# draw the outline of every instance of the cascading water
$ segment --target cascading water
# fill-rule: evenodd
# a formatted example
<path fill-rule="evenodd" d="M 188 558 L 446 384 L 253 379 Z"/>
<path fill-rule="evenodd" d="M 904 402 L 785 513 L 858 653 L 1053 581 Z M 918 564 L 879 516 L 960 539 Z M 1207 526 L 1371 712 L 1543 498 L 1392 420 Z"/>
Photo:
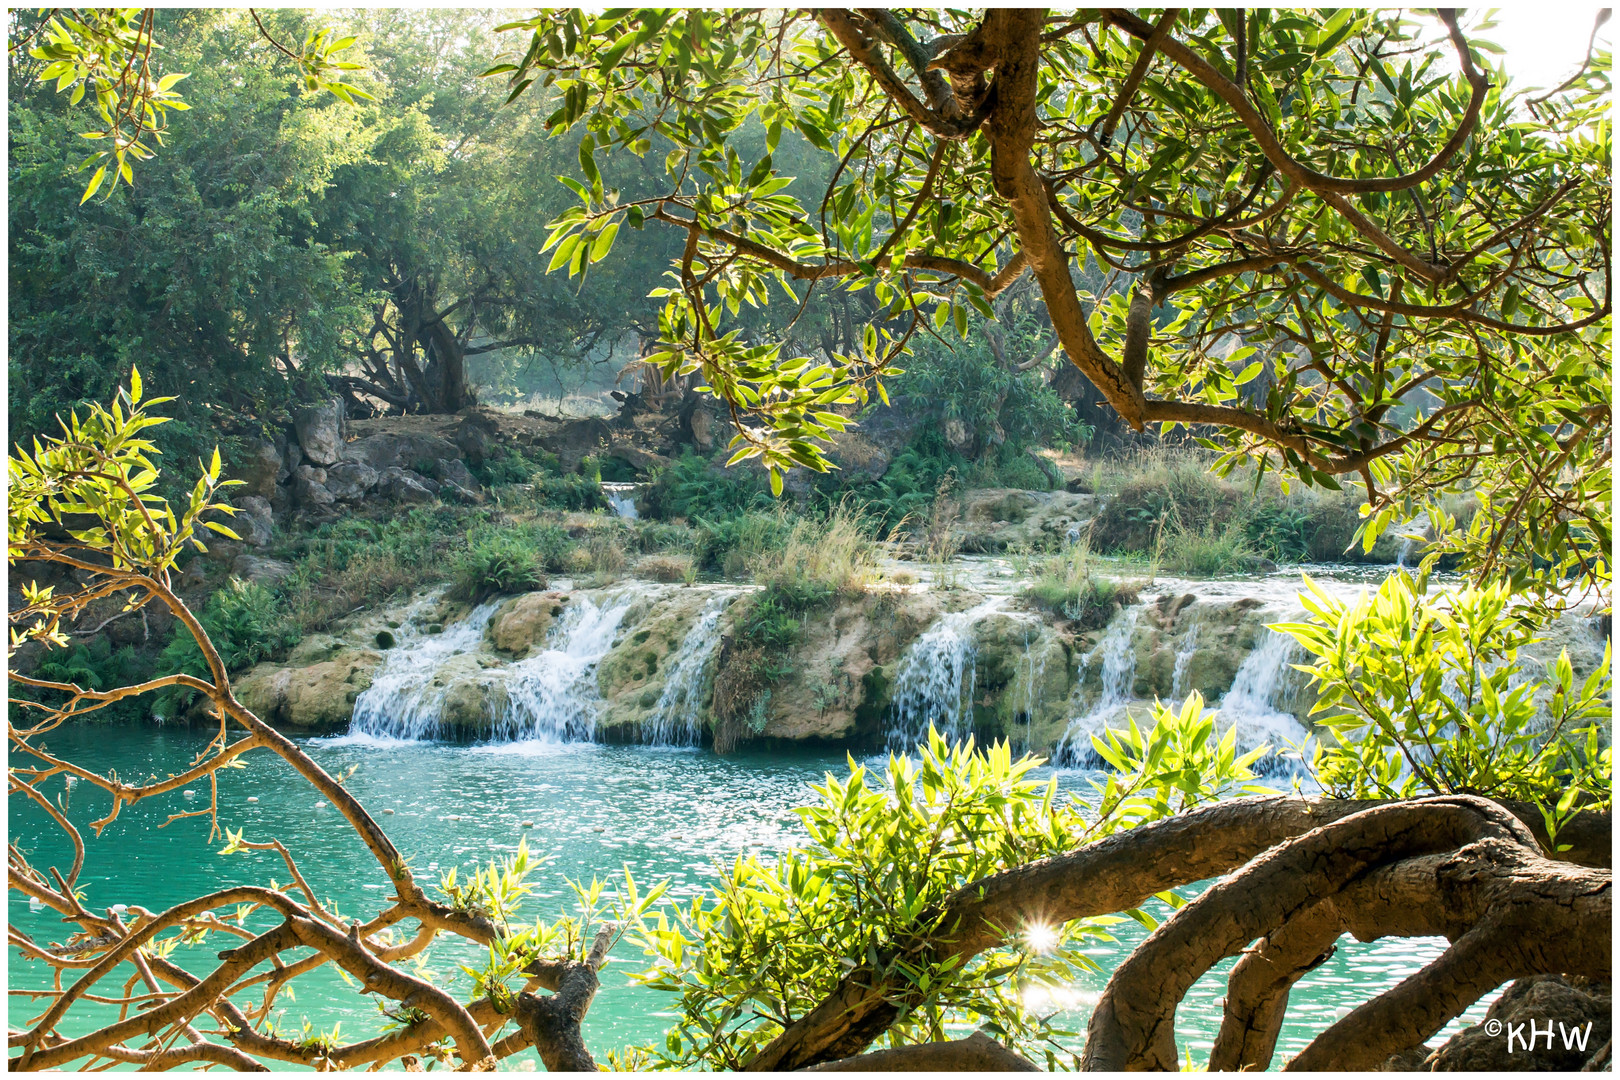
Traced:
<path fill-rule="evenodd" d="M 1266 742 L 1279 752 L 1303 743 L 1308 733 L 1299 720 L 1285 709 L 1284 698 L 1293 682 L 1291 665 L 1299 658 L 1301 651 L 1297 643 L 1286 635 L 1268 629 L 1265 637 L 1240 665 L 1231 687 L 1218 704 L 1218 727 L 1222 732 L 1236 725 L 1238 750 L 1244 752 Z M 1257 771 L 1265 772 L 1288 771 L 1287 760 L 1272 754 L 1256 764 Z"/>
<path fill-rule="evenodd" d="M 995 597 L 973 608 L 941 617 L 911 645 L 897 667 L 886 735 L 887 748 L 894 753 L 910 752 L 925 739 L 930 722 L 950 739 L 965 737 L 971 727 L 971 708 L 975 687 L 976 647 L 973 634 L 974 625 L 1005 602 L 1007 597 Z"/>
<path fill-rule="evenodd" d="M 383 665 L 368 688 L 356 698 L 349 736 L 402 740 L 434 739 L 440 732 L 440 720 L 447 687 L 435 684 L 434 677 L 441 665 L 452 657 L 477 648 L 499 603 L 493 600 L 474 609 L 467 617 L 436 634 L 424 633 L 417 620 L 442 595 L 435 592 L 413 606 L 398 633 L 396 645 L 385 653 Z"/>
<path fill-rule="evenodd" d="M 594 729 L 597 692 L 593 676 L 596 665 L 611 647 L 633 597 L 627 595 L 599 603 L 588 597 L 579 597 L 552 627 L 547 648 L 517 663 L 478 671 L 477 679 L 501 689 L 504 702 L 489 731 L 499 741 L 531 740 L 557 742 L 590 740 Z M 384 665 L 369 688 L 357 697 L 349 737 L 409 741 L 432 739 L 448 734 L 442 719 L 450 681 L 441 678 L 442 670 L 451 659 L 476 651 L 500 600 L 485 603 L 439 634 L 426 634 L 418 627 L 419 612 L 413 612 L 400 632 L 398 644 L 385 653 Z"/>
<path fill-rule="evenodd" d="M 717 595 L 708 601 L 672 659 L 670 671 L 652 716 L 643 724 L 642 730 L 645 743 L 661 746 L 696 747 L 701 741 L 701 715 L 704 682 L 711 673 L 721 635 L 721 616 L 736 594 Z"/>
<path fill-rule="evenodd" d="M 498 740 L 560 743 L 592 740 L 599 696 L 594 677 L 596 666 L 612 647 L 623 619 L 635 596 L 627 593 L 599 604 L 588 598 L 576 599 L 551 631 L 548 648 L 505 668 L 506 704 L 492 732 Z"/>
<path fill-rule="evenodd" d="M 631 483 L 604 483 L 600 485 L 611 507 L 619 518 L 629 520 L 638 520 L 638 514 L 635 504 L 635 492 L 638 485 Z"/>
<path fill-rule="evenodd" d="M 1014 742 L 1015 755 L 1021 756 L 1029 751 L 1029 732 L 1043 702 L 1041 694 L 1049 656 L 1043 643 L 1040 625 L 1026 627 L 1024 647 L 1019 659 L 1016 673 L 1019 689 L 1015 715 L 1023 717 L 1023 732 Z"/>
<path fill-rule="evenodd" d="M 1188 689 L 1186 684 L 1188 671 L 1198 643 L 1199 625 L 1198 621 L 1192 621 L 1189 627 L 1180 640 L 1178 644 L 1173 671 L 1171 698 L 1177 701 L 1184 700 Z"/>
<path fill-rule="evenodd" d="M 1082 681 L 1093 659 L 1101 664 L 1099 697 L 1085 714 L 1071 722 L 1053 752 L 1053 763 L 1060 767 L 1082 767 L 1096 764 L 1097 758 L 1091 744 L 1091 736 L 1101 731 L 1109 719 L 1132 700 L 1136 662 L 1133 640 L 1142 609 L 1139 605 L 1125 609 L 1108 627 L 1092 653 L 1082 656 L 1079 669 Z"/>

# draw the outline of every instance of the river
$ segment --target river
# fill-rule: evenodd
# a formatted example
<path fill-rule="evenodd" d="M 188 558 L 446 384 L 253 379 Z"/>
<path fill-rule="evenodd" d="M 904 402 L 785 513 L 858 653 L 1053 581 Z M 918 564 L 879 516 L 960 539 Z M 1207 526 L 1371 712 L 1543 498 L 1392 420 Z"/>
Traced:
<path fill-rule="evenodd" d="M 628 867 L 642 884 L 668 879 L 672 901 L 703 893 L 720 865 L 743 853 L 769 854 L 804 840 L 793 807 L 814 799 L 809 785 L 848 768 L 844 755 L 826 752 L 743 752 L 725 758 L 703 750 L 528 742 L 476 745 L 402 743 L 351 737 L 304 743 L 329 772 L 357 767 L 348 785 L 380 820 L 426 884 L 451 865 L 467 870 L 514 851 L 525 835 L 532 851 L 553 858 L 530 878 L 535 887 L 525 916 L 554 918 L 572 899 L 567 880 L 611 879 Z M 207 784 L 198 784 L 193 798 L 177 795 L 128 808 L 98 838 L 87 831 L 89 857 L 81 882 L 92 908 L 124 903 L 158 910 L 228 883 L 288 878 L 274 852 L 217 855 L 222 842 L 207 842 L 207 818 L 182 819 L 159 829 L 168 814 L 203 806 Z M 368 918 L 384 906 L 385 885 L 372 859 L 335 811 L 267 751 L 253 753 L 247 769 L 221 772 L 221 825 L 245 830 L 247 840 L 281 839 L 293 847 L 310 885 L 346 915 Z M 1439 939 L 1390 940 L 1365 946 L 1346 937 L 1332 959 L 1302 979 L 1293 994 L 1276 1064 L 1299 1049 L 1336 1017 L 1433 960 L 1445 944 Z M 84 725 L 64 728 L 44 740 L 48 748 L 94 769 L 116 768 L 125 778 L 178 771 L 202 749 L 208 734 L 180 727 Z M 621 942 L 587 1020 L 585 1038 L 600 1059 L 608 1049 L 660 1041 L 675 1004 L 669 995 L 630 985 L 625 976 L 643 959 Z M 361 997 L 327 968 L 299 981 L 296 1000 L 282 996 L 280 1030 L 297 1035 L 307 1017 L 316 1030 L 341 1020 L 343 1042 L 377 1031 L 383 1022 L 370 998 Z M 1219 1022 L 1227 962 L 1196 984 L 1177 1015 L 1183 1053 L 1203 1061 Z M 69 865 L 72 850 L 33 803 L 12 799 L 10 836 L 38 867 Z M 1144 931 L 1127 922 L 1115 944 L 1100 943 L 1090 951 L 1103 973 L 1079 979 L 1058 1025 L 1083 1033 L 1090 1001 Z M 41 940 L 61 940 L 66 932 L 52 911 L 31 911 L 27 899 L 11 891 L 10 922 Z M 471 951 L 446 942 L 430 949 L 427 967 L 464 993 L 468 980 L 456 964 L 473 960 Z M 111 800 L 81 784 L 72 791 L 68 812 L 81 825 L 106 812 Z M 14 989 L 49 985 L 44 969 L 10 955 L 9 986 Z M 175 957 L 191 970 L 203 971 L 224 942 L 217 938 Z M 13 1026 L 42 1009 L 11 998 Z M 1084 771 L 1063 771 L 1060 786 L 1086 791 Z M 1483 1003 L 1447 1032 L 1483 1016 Z M 53 796 L 62 790 L 58 778 L 46 786 Z"/>

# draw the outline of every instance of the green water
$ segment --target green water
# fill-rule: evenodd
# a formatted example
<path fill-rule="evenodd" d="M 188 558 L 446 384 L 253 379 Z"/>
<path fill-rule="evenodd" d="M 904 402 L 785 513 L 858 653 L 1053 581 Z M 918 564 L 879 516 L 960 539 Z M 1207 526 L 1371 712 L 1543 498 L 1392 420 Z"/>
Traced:
<path fill-rule="evenodd" d="M 535 875 L 528 916 L 556 914 L 572 895 L 565 880 L 609 877 L 629 866 L 641 883 L 669 879 L 676 901 L 704 891 L 717 864 L 747 852 L 768 854 L 803 839 L 793 807 L 813 799 L 809 785 L 846 768 L 843 754 L 740 754 L 724 758 L 705 752 L 585 744 L 468 746 L 313 741 L 307 747 L 329 772 L 359 766 L 349 783 L 428 885 L 448 866 L 470 867 L 512 852 L 525 834 L 533 851 L 555 857 Z M 92 909 L 123 903 L 158 910 L 228 884 L 288 879 L 273 851 L 222 857 L 208 840 L 206 818 L 186 819 L 158 828 L 171 813 L 205 805 L 205 782 L 190 800 L 178 794 L 126 809 L 99 839 L 85 829 L 89 858 L 80 882 Z M 221 825 L 243 829 L 248 840 L 280 839 L 293 849 L 311 886 L 345 915 L 368 919 L 384 907 L 385 882 L 371 857 L 337 814 L 280 760 L 261 750 L 246 757 L 249 769 L 221 772 Z M 1294 992 L 1278 1051 L 1294 1054 L 1333 1019 L 1420 968 L 1445 946 L 1441 939 L 1390 940 L 1365 946 L 1345 937 L 1335 957 L 1305 977 Z M 190 762 L 208 739 L 204 733 L 173 728 L 83 726 L 52 733 L 45 745 L 93 769 L 116 768 L 125 779 L 172 773 Z M 608 1049 L 660 1040 L 669 1022 L 670 996 L 629 985 L 625 975 L 641 958 L 621 943 L 586 1022 L 586 1040 L 599 1056 Z M 385 1023 L 373 1005 L 326 967 L 296 982 L 297 1000 L 279 999 L 281 1030 L 296 1035 L 307 1017 L 317 1029 L 342 1020 L 342 1042 L 373 1035 Z M 1198 983 L 1177 1012 L 1183 1051 L 1203 1058 L 1219 1025 L 1227 962 Z M 12 798 L 9 836 L 38 867 L 71 865 L 70 845 L 31 800 Z M 1077 983 L 1061 1025 L 1083 1033 L 1089 1004 L 1116 963 L 1146 932 L 1127 923 L 1117 945 L 1100 944 L 1090 952 L 1105 973 Z M 11 892 L 10 921 L 41 941 L 61 940 L 69 931 L 51 911 L 32 912 L 26 898 Z M 467 982 L 456 963 L 474 961 L 471 949 L 442 940 L 429 951 L 428 967 L 463 992 Z M 110 798 L 81 784 L 70 794 L 69 815 L 82 826 L 110 808 Z M 45 970 L 9 952 L 8 985 L 14 989 L 49 985 Z M 205 946 L 177 952 L 176 961 L 201 974 L 228 942 L 215 936 Z M 13 996 L 11 1024 L 16 1027 L 45 1007 Z M 1083 774 L 1065 773 L 1062 786 L 1083 788 Z M 1476 1022 L 1484 1007 L 1477 1006 L 1463 1022 Z M 59 778 L 46 786 L 53 796 L 62 790 Z"/>

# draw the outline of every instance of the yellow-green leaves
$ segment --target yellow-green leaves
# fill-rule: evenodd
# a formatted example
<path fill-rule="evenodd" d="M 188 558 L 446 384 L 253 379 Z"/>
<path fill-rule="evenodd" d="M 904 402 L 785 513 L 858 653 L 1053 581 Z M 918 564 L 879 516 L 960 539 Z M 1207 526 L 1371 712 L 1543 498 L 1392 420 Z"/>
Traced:
<path fill-rule="evenodd" d="M 1599 749 L 1612 691 L 1607 660 L 1578 685 L 1566 653 L 1549 665 L 1547 682 L 1528 677 L 1520 650 L 1536 640 L 1546 614 L 1518 602 L 1506 581 L 1427 596 L 1427 579 L 1397 572 L 1375 592 L 1344 603 L 1309 581 L 1301 602 L 1313 620 L 1274 626 L 1300 643 L 1316 660 L 1299 668 L 1310 675 L 1317 691 L 1316 723 L 1327 731 L 1307 762 L 1326 791 L 1352 797 L 1399 797 L 1464 791 L 1556 805 L 1567 789 L 1579 789 L 1581 806 L 1609 804 L 1609 762 Z"/>

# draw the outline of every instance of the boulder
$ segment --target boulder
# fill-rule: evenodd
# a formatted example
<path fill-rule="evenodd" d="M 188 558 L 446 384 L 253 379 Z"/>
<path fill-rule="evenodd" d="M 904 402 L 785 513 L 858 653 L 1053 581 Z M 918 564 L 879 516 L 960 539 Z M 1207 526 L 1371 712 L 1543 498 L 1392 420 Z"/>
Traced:
<path fill-rule="evenodd" d="M 299 506 L 307 508 L 329 506 L 336 501 L 335 497 L 325 486 L 326 470 L 305 465 L 299 465 L 294 471 L 294 496 Z"/>
<path fill-rule="evenodd" d="M 335 399 L 325 403 L 303 407 L 295 411 L 293 418 L 294 429 L 304 456 L 316 465 L 323 466 L 336 463 L 343 455 L 346 414 L 344 406 L 340 400 Z"/>
<path fill-rule="evenodd" d="M 325 486 L 335 498 L 341 501 L 359 501 L 376 485 L 379 477 L 378 471 L 366 463 L 359 461 L 343 460 L 327 468 Z"/>
<path fill-rule="evenodd" d="M 291 476 L 291 470 L 300 460 L 292 460 L 295 453 L 301 461 L 301 452 L 297 450 L 296 442 L 290 440 L 286 432 L 279 431 L 274 436 L 273 445 L 279 457 L 279 465 L 276 477 L 276 484 L 281 485 L 287 483 Z"/>
<path fill-rule="evenodd" d="M 237 496 L 235 503 L 239 511 L 228 524 L 242 538 L 242 542 L 252 547 L 263 547 L 269 544 L 273 538 L 274 520 L 270 502 L 266 498 L 255 495 Z"/>
<path fill-rule="evenodd" d="M 244 463 L 234 478 L 244 481 L 245 487 L 236 490 L 267 499 L 272 495 L 279 480 L 283 474 L 284 463 L 283 454 L 272 442 L 261 438 L 248 441 Z"/>
<path fill-rule="evenodd" d="M 566 594 L 552 591 L 526 593 L 507 602 L 499 609 L 491 620 L 487 634 L 492 645 L 498 650 L 519 659 L 525 657 L 537 646 L 543 647 L 554 618 L 561 615 L 569 599 Z"/>
<path fill-rule="evenodd" d="M 438 495 L 441 499 L 466 504 L 474 504 L 483 502 L 483 495 L 476 491 L 465 488 L 451 481 L 444 481 L 439 486 Z"/>
<path fill-rule="evenodd" d="M 449 459 L 441 458 L 435 462 L 432 472 L 433 478 L 442 484 L 448 482 L 468 491 L 475 492 L 481 487 L 463 460 L 453 458 Z"/>
<path fill-rule="evenodd" d="M 957 417 L 946 417 L 943 422 L 941 430 L 947 444 L 955 452 L 966 455 L 972 451 L 975 440 L 975 433 L 971 425 Z"/>
<path fill-rule="evenodd" d="M 541 437 L 536 441 L 546 450 L 556 455 L 564 471 L 573 472 L 583 458 L 598 454 L 611 443 L 613 430 L 605 421 L 595 416 L 566 422 L 553 433 Z"/>
<path fill-rule="evenodd" d="M 881 479 L 886 473 L 892 460 L 892 454 L 860 431 L 846 431 L 836 436 L 829 456 L 839 467 L 846 481 L 862 479 Z"/>
<path fill-rule="evenodd" d="M 304 463 L 304 456 L 295 437 L 282 436 L 279 441 L 283 449 L 283 467 L 278 477 L 278 484 L 285 484 L 292 480 L 299 465 Z"/>
<path fill-rule="evenodd" d="M 398 467 L 390 467 L 384 471 L 375 488 L 383 497 L 405 503 L 423 503 L 433 501 L 436 497 L 435 489 L 426 486 L 431 483 L 418 474 Z"/>
<path fill-rule="evenodd" d="M 452 441 L 467 459 L 475 463 L 483 461 L 494 455 L 499 438 L 498 424 L 493 418 L 477 410 L 469 411 L 452 436 Z M 462 487 L 473 487 L 463 483 Z"/>
<path fill-rule="evenodd" d="M 391 469 L 414 469 L 419 462 L 430 469 L 432 463 L 440 459 L 460 459 L 463 450 L 449 440 L 433 435 L 412 433 L 398 434 L 381 433 L 363 437 L 345 445 L 344 459 L 352 461 L 362 462 L 383 473 Z"/>
<path fill-rule="evenodd" d="M 305 731 L 331 731 L 346 728 L 351 718 L 355 700 L 371 683 L 383 657 L 375 651 L 350 649 L 341 652 L 328 661 L 300 668 L 260 664 L 235 684 L 236 695 L 249 709 L 268 722 Z"/>
<path fill-rule="evenodd" d="M 288 562 L 252 555 L 242 554 L 235 557 L 231 563 L 231 570 L 234 575 L 244 580 L 263 585 L 273 585 L 292 573 L 293 568 Z"/>
<path fill-rule="evenodd" d="M 639 471 L 647 471 L 657 468 L 664 468 L 671 464 L 670 458 L 630 445 L 620 444 L 611 446 L 607 451 L 607 455 L 624 461 Z"/>
<path fill-rule="evenodd" d="M 715 421 L 712 413 L 705 409 L 700 408 L 693 410 L 690 419 L 690 426 L 694 444 L 700 452 L 707 453 L 713 451 Z"/>

